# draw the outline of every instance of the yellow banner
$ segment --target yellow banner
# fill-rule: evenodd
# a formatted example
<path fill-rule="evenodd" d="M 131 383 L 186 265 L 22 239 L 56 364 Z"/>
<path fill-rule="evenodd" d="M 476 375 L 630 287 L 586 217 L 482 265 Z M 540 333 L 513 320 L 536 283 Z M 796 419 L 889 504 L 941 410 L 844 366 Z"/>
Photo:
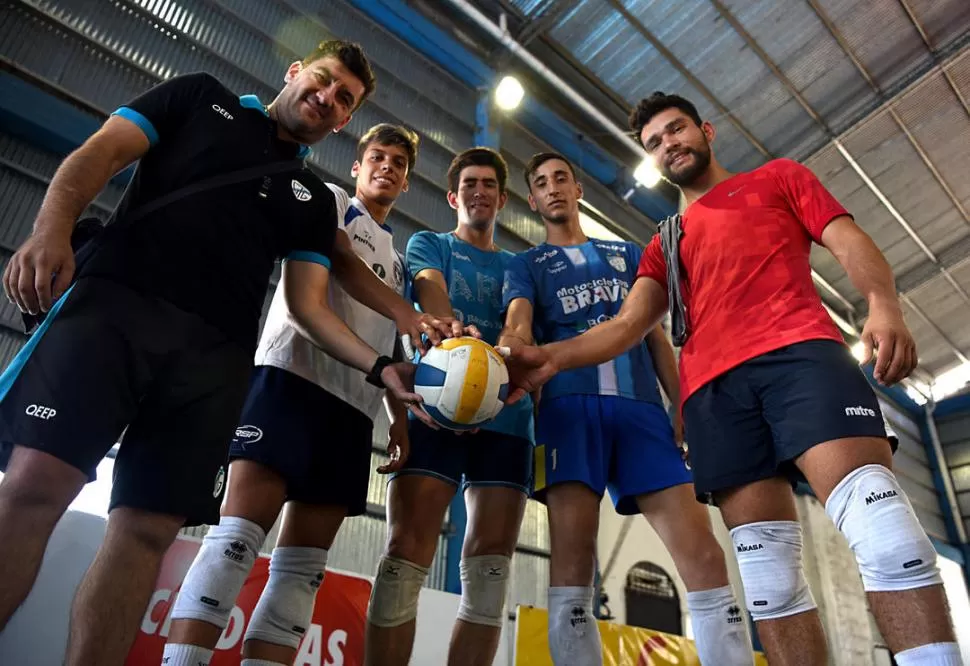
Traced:
<path fill-rule="evenodd" d="M 683 637 L 650 630 L 622 625 L 610 622 L 599 621 L 598 625 L 603 645 L 603 666 L 700 666 L 694 642 Z M 515 666 L 554 666 L 547 645 L 548 612 L 544 609 L 519 606 L 516 621 L 515 654 Z M 767 666 L 767 661 L 762 653 L 755 652 L 754 666 Z"/>

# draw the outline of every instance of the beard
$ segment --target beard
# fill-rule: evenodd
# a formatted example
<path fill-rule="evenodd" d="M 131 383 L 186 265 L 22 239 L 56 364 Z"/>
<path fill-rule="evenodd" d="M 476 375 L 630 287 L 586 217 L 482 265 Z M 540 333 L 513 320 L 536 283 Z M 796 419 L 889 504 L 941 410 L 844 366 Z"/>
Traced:
<path fill-rule="evenodd" d="M 326 121 L 314 123 L 309 122 L 303 118 L 300 106 L 305 100 L 306 95 L 294 95 L 282 100 L 277 109 L 277 121 L 291 136 L 306 145 L 310 145 L 322 139 L 332 128 Z"/>
<path fill-rule="evenodd" d="M 683 149 L 679 154 L 685 153 L 693 157 L 693 160 L 686 166 L 674 172 L 669 164 L 665 164 L 661 169 L 661 175 L 667 180 L 678 187 L 688 186 L 700 177 L 708 168 L 711 162 L 711 151 L 709 145 L 705 145 L 703 149 L 687 148 Z"/>

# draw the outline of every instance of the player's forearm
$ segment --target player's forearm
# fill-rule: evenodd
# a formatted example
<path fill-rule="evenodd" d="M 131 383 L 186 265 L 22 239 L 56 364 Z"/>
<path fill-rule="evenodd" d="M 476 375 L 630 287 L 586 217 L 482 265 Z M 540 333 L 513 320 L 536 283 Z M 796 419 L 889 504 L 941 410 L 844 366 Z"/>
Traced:
<path fill-rule="evenodd" d="M 866 299 L 871 309 L 878 307 L 889 307 L 900 308 L 894 278 L 891 268 L 880 251 L 868 236 L 863 236 L 848 251 L 843 265 L 851 282 Z"/>
<path fill-rule="evenodd" d="M 520 323 L 513 323 L 507 322 L 498 336 L 497 345 L 512 348 L 522 345 L 532 345 L 534 341 L 531 329 L 531 325 L 524 325 Z"/>
<path fill-rule="evenodd" d="M 337 360 L 366 373 L 370 371 L 380 354 L 358 338 L 353 332 L 339 317 L 326 307 L 288 304 L 290 322 L 306 339 Z"/>
<path fill-rule="evenodd" d="M 406 421 L 408 411 L 406 406 L 389 392 L 385 392 L 383 400 L 390 424 L 392 425 Z"/>
<path fill-rule="evenodd" d="M 415 291 L 416 299 L 422 311 L 435 317 L 454 317 L 454 311 L 450 302 L 447 292 L 430 280 L 426 279 L 415 281 Z"/>
<path fill-rule="evenodd" d="M 660 384 L 669 401 L 674 405 L 678 405 L 680 400 L 680 386 L 679 371 L 674 351 L 661 326 L 656 326 L 649 333 L 646 340 Z"/>
<path fill-rule="evenodd" d="M 66 158 L 57 170 L 48 189 L 35 221 L 33 229 L 33 234 L 51 234 L 69 236 L 76 221 L 108 182 L 115 172 L 115 162 L 110 154 L 93 150 L 88 146 L 83 146 Z"/>
<path fill-rule="evenodd" d="M 354 251 L 342 231 L 338 231 L 339 242 L 335 243 L 335 249 L 332 259 L 333 272 L 343 289 L 354 299 L 378 313 L 393 321 L 400 321 L 414 310 L 412 306 L 378 277 Z"/>
<path fill-rule="evenodd" d="M 570 339 L 545 345 L 559 370 L 568 370 L 600 364 L 613 359 L 631 348 L 644 337 L 645 331 L 634 322 L 621 317 L 617 317 L 596 326 L 582 334 Z"/>

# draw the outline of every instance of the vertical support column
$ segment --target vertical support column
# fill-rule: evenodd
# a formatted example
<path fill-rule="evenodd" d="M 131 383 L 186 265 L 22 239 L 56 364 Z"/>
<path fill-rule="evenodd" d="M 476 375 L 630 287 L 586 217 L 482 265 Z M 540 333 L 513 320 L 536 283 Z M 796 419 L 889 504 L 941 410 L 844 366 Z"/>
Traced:
<path fill-rule="evenodd" d="M 461 554 L 467 523 L 467 514 L 463 494 L 458 491 L 450 504 L 449 519 L 449 533 L 446 539 L 446 570 L 445 587 L 446 591 L 461 594 L 460 567 Z M 492 115 L 492 88 L 481 88 L 479 92 L 479 97 L 476 108 L 474 144 L 499 150 L 499 128 Z"/>
<path fill-rule="evenodd" d="M 500 136 L 499 123 L 493 113 L 494 106 L 492 98 L 493 88 L 480 88 L 478 101 L 476 107 L 475 130 L 474 140 L 476 146 L 488 147 L 496 150 L 500 149 Z"/>

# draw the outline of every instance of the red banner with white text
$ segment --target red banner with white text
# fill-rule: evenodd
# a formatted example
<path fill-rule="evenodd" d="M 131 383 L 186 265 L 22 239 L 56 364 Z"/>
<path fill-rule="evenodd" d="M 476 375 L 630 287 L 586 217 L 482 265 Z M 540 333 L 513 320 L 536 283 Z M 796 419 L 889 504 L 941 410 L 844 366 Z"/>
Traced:
<path fill-rule="evenodd" d="M 363 661 L 364 638 L 366 611 L 371 589 L 370 580 L 328 571 L 317 597 L 312 623 L 300 644 L 294 666 L 361 666 Z M 164 558 L 155 590 L 142 621 L 139 632 L 124 666 L 155 666 L 160 663 L 163 649 L 171 624 L 170 611 L 180 586 L 200 546 L 199 540 L 179 537 Z M 211 666 L 236 666 L 240 664 L 245 629 L 268 578 L 269 557 L 261 556 L 257 560 L 232 610 L 229 623 L 219 641 Z"/>

